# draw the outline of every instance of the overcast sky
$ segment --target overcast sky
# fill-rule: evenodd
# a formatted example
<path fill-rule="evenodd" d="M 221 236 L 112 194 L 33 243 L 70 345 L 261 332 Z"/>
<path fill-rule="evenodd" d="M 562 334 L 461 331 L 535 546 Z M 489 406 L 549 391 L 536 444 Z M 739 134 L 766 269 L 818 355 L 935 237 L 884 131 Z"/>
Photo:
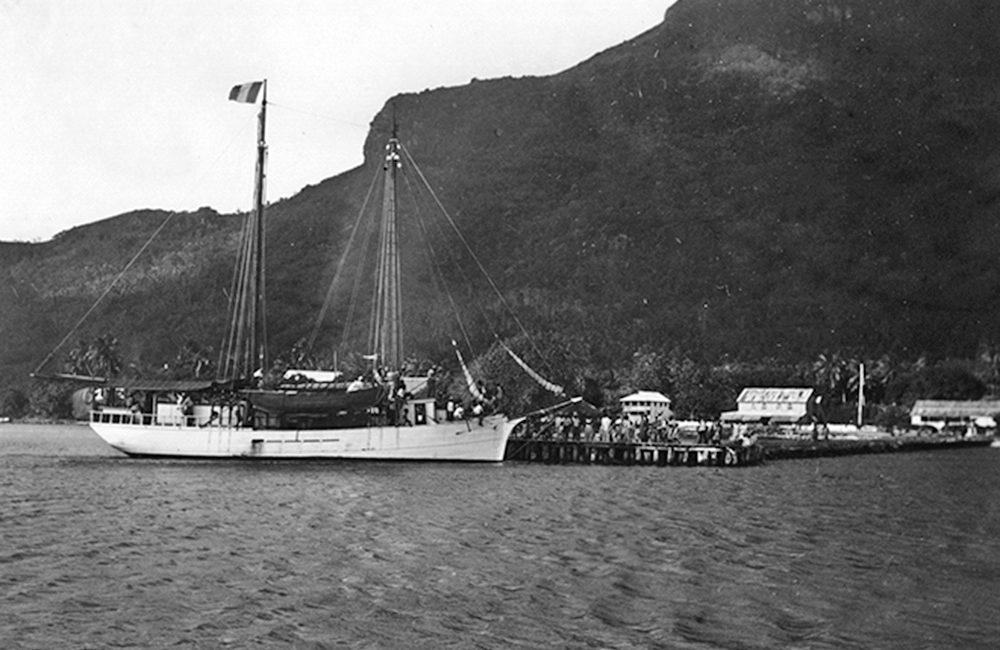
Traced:
<path fill-rule="evenodd" d="M 208 205 L 224 213 L 251 207 L 256 107 L 226 100 L 232 85 L 268 78 L 268 200 L 277 200 L 360 164 L 368 123 L 392 95 L 466 83 L 473 78 L 554 74 L 659 24 L 670 0 L 0 0 L 0 240 L 44 240 L 63 230 L 139 208 L 189 210 Z"/>

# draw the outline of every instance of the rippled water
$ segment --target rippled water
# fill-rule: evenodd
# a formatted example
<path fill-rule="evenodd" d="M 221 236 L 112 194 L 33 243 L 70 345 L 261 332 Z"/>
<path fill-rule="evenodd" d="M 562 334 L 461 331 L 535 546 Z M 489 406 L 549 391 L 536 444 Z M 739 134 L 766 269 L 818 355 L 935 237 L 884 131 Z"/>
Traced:
<path fill-rule="evenodd" d="M 779 462 L 744 469 L 391 463 L 285 463 L 132 460 L 112 451 L 84 427 L 35 427 L 0 424 L 0 647 L 7 648 L 288 648 L 911 648 L 995 648 L 1000 638 L 1000 449 L 980 449 Z"/>

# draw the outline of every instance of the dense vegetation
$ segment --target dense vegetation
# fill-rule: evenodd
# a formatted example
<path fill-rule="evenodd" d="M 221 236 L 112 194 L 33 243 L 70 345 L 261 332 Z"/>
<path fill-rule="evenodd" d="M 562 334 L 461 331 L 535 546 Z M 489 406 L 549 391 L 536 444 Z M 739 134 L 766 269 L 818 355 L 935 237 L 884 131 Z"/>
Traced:
<path fill-rule="evenodd" d="M 815 385 L 842 402 L 849 401 L 849 377 L 859 360 L 883 369 L 871 388 L 877 401 L 902 408 L 915 398 L 996 393 L 1000 273 L 993 259 L 1000 239 L 1000 196 L 1000 112 L 1000 5 L 983 0 L 679 0 L 658 27 L 561 73 L 547 78 L 497 79 L 392 98 L 402 138 L 517 315 L 520 326 L 480 280 L 465 318 L 480 370 L 505 379 L 525 406 L 542 399 L 500 359 L 493 336 L 506 340 L 550 378 L 599 402 L 633 387 L 658 388 L 670 393 L 682 413 L 706 414 L 731 407 L 739 387 L 751 383 Z M 74 336 L 82 342 L 113 335 L 127 372 L 161 372 L 188 349 L 213 359 L 224 329 L 224 304 L 240 219 L 203 210 L 176 216 Z M 3 388 L 18 405 L 31 390 L 24 378 L 64 336 L 167 214 L 141 211 L 68 231 L 43 244 L 1 244 L 0 270 L 9 288 L 0 295 Z M 309 331 L 390 129 L 389 106 L 373 120 L 364 167 L 312 186 L 271 207 L 269 257 L 271 348 L 287 363 Z M 445 326 L 421 317 L 407 327 L 408 344 L 416 356 L 452 366 Z M 340 342 L 344 305 L 329 316 L 330 332 L 312 357 L 329 357 Z M 475 263 L 454 253 L 444 266 L 452 276 L 476 276 Z M 423 293 L 414 296 L 427 314 L 448 311 Z M 69 343 L 50 364 L 66 366 Z"/>

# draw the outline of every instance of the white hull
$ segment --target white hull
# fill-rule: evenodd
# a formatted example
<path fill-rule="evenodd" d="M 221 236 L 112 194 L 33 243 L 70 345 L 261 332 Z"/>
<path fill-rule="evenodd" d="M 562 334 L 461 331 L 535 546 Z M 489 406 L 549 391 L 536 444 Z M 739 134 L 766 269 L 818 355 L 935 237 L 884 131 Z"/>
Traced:
<path fill-rule="evenodd" d="M 132 423 L 126 418 L 103 418 L 97 412 L 89 423 L 94 432 L 115 449 L 133 456 L 266 459 L 326 459 L 473 461 L 498 462 L 503 460 L 511 423 L 501 416 L 487 416 L 480 426 L 475 419 L 399 427 L 392 426 L 337 429 L 259 429 L 211 425 L 207 426 L 168 424 Z"/>

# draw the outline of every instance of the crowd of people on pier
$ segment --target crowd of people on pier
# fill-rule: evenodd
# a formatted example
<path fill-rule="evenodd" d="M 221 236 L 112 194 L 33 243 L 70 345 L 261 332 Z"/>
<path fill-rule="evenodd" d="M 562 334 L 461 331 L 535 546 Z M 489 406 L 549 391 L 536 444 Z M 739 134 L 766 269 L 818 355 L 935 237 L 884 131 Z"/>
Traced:
<path fill-rule="evenodd" d="M 644 414 L 632 416 L 605 411 L 600 414 L 590 416 L 577 413 L 561 414 L 537 414 L 529 417 L 513 432 L 515 437 L 526 440 L 549 440 L 553 441 L 643 444 L 671 444 L 692 443 L 710 445 L 721 445 L 736 444 L 744 446 L 751 444 L 756 440 L 756 432 L 744 426 L 725 424 L 721 422 L 700 422 L 693 432 L 682 430 L 678 422 L 659 415 L 651 418 Z"/>

